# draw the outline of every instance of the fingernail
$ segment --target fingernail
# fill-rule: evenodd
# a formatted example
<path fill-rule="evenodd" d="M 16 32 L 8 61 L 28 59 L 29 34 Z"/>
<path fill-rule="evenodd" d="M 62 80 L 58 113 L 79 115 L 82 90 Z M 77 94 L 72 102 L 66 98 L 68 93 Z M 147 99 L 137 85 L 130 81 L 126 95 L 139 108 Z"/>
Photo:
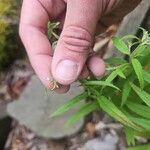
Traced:
<path fill-rule="evenodd" d="M 60 61 L 58 65 L 57 66 L 56 70 L 56 74 L 58 78 L 64 81 L 64 80 L 69 81 L 67 80 L 72 80 L 76 79 L 78 71 L 78 64 L 75 62 L 71 60 L 67 60 L 69 59 Z"/>

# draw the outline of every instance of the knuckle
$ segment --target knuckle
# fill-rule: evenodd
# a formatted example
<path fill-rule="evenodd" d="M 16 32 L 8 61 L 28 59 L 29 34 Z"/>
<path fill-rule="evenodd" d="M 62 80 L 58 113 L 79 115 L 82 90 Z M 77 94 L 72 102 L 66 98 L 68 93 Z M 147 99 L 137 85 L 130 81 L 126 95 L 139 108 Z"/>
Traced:
<path fill-rule="evenodd" d="M 80 27 L 74 26 L 70 26 L 65 29 L 64 30 L 61 36 L 61 41 L 66 48 L 72 51 L 80 52 L 84 52 L 85 50 L 89 50 L 90 48 L 91 46 L 92 48 L 92 37 L 89 32 L 84 29 Z"/>

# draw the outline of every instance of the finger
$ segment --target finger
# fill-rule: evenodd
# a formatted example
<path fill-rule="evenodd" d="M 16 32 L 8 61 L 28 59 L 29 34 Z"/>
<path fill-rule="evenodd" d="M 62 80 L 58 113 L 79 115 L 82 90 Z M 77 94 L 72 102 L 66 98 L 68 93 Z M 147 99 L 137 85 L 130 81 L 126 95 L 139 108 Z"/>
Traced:
<path fill-rule="evenodd" d="M 30 1 L 31 0 L 24 0 L 23 2 L 21 14 L 20 24 L 19 33 L 27 52 L 31 63 L 36 73 L 41 80 L 44 85 L 47 86 L 48 86 L 48 84 L 46 80 L 47 77 L 51 78 L 50 71 L 50 63 L 52 52 L 51 46 L 45 34 L 46 28 L 47 23 L 49 19 L 49 17 L 47 13 L 38 1 L 34 0 Z"/>
<path fill-rule="evenodd" d="M 47 87 L 49 87 L 49 84 L 46 79 L 48 78 L 52 79 L 51 75 L 50 68 L 51 67 L 52 51 L 51 45 L 46 35 L 47 25 L 48 20 L 49 22 L 49 17 L 52 18 L 52 16 L 48 15 L 51 13 L 47 11 L 49 7 L 51 11 L 53 6 L 51 1 L 45 0 L 43 4 L 42 5 L 42 0 L 41 1 L 40 3 L 40 0 L 24 0 L 23 2 L 21 14 L 20 24 L 19 33 L 27 52 L 31 63 L 36 73 L 41 80 L 43 84 Z M 59 1 L 57 0 L 54 2 Z M 64 7 L 63 4 L 62 7 Z"/>
<path fill-rule="evenodd" d="M 52 73 L 54 78 L 60 83 L 64 85 L 68 85 L 76 80 L 80 74 L 82 70 L 88 56 L 89 48 L 90 50 L 92 46 L 94 33 L 98 19 L 99 15 L 101 12 L 101 1 L 99 0 L 81 0 L 83 1 L 75 0 L 71 0 L 67 1 L 67 10 L 66 17 L 63 30 L 57 45 L 52 62 Z"/>
<path fill-rule="evenodd" d="M 102 57 L 101 59 L 98 55 L 92 55 L 94 56 L 90 56 L 88 59 L 87 63 L 88 67 L 93 74 L 94 76 L 99 77 L 103 76 L 105 72 L 105 64 L 103 60 L 102 61 Z"/>

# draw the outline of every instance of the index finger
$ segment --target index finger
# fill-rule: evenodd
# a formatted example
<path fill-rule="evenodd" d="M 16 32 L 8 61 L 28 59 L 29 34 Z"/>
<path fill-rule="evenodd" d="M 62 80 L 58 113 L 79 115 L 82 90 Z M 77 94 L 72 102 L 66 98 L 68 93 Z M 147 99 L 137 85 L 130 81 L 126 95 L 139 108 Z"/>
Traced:
<path fill-rule="evenodd" d="M 21 14 L 20 24 L 19 33 L 27 52 L 32 65 L 36 73 L 44 84 L 47 86 L 46 78 L 51 76 L 50 72 L 52 51 L 51 45 L 46 35 L 47 22 L 49 21 L 49 18 L 48 14 L 39 1 L 35 0 L 24 0 L 23 2 Z"/>

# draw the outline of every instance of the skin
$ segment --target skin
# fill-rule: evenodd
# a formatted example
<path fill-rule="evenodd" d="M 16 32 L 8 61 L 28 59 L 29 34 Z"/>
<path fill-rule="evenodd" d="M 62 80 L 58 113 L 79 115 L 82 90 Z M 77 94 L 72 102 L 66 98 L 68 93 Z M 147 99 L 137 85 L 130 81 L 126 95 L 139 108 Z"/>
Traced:
<path fill-rule="evenodd" d="M 105 71 L 105 63 L 100 57 L 95 54 L 91 55 L 92 48 L 93 48 L 95 33 L 99 33 L 106 30 L 109 25 L 114 24 L 118 24 L 126 14 L 134 8 L 138 4 L 140 0 L 125 0 L 130 2 L 128 4 L 134 3 L 133 7 L 130 6 L 125 9 L 121 9 L 121 13 L 116 14 L 117 9 L 114 9 L 116 5 L 116 0 L 31 0 L 24 0 L 22 6 L 19 32 L 21 38 L 23 42 L 32 65 L 36 73 L 44 85 L 48 88 L 51 86 L 46 79 L 48 78 L 57 80 L 56 81 L 60 84 L 60 88 L 55 91 L 63 93 L 69 89 L 69 85 L 76 80 L 81 78 L 85 78 L 89 76 L 89 72 L 98 77 L 103 75 Z M 60 25 L 61 35 L 54 53 L 51 46 L 51 45 L 46 35 L 47 27 L 47 22 L 50 21 L 59 21 Z M 115 17 L 111 17 L 115 15 Z"/>

